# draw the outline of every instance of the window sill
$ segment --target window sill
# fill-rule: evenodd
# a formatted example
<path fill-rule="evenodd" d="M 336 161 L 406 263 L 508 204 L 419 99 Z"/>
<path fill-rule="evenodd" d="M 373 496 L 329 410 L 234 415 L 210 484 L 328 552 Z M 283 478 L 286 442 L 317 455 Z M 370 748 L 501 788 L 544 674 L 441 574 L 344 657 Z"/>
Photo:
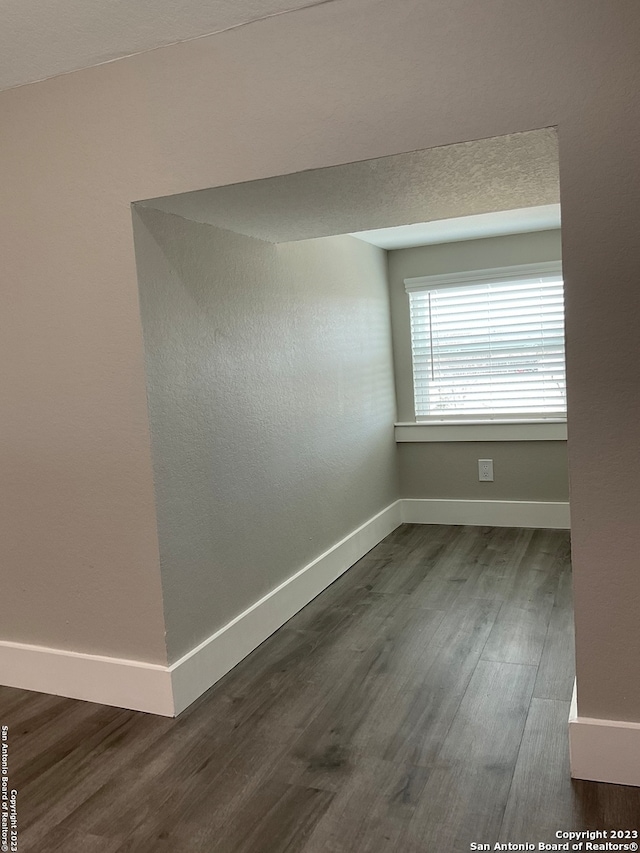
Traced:
<path fill-rule="evenodd" d="M 567 441 L 567 422 L 560 420 L 504 421 L 493 421 L 454 421 L 432 422 L 407 422 L 395 424 L 395 439 L 396 443 L 441 442 L 465 441 L 469 442 L 490 441 Z"/>

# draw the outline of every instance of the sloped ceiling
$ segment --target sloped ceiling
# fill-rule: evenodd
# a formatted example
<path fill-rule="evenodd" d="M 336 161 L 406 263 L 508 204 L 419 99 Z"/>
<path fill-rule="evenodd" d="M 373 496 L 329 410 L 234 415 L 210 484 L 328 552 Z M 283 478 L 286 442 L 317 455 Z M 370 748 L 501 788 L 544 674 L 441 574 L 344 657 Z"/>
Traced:
<path fill-rule="evenodd" d="M 211 0 L 84 0 L 0 0 L 0 90 L 6 89 L 170 44 L 233 28 L 253 21 L 336 0 Z"/>
<path fill-rule="evenodd" d="M 559 204 L 559 188 L 557 138 L 555 130 L 549 128 L 420 151 L 198 191 L 139 202 L 145 206 L 275 243 L 483 214 Z M 552 220 L 546 227 L 558 227 Z"/>

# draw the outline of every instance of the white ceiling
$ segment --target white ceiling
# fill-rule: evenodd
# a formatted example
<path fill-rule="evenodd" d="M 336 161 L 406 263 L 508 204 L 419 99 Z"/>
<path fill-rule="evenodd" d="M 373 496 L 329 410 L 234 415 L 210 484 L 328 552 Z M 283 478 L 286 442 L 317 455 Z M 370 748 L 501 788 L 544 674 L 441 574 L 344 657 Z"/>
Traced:
<path fill-rule="evenodd" d="M 353 233 L 350 235 L 368 243 L 388 250 L 451 242 L 548 230 L 560 228 L 560 204 L 550 204 L 535 207 L 506 210 L 427 222 Z"/>
<path fill-rule="evenodd" d="M 249 22 L 319 4 L 329 0 L 196 0 L 0 0 L 0 90 L 6 89 L 170 44 L 233 28 Z"/>

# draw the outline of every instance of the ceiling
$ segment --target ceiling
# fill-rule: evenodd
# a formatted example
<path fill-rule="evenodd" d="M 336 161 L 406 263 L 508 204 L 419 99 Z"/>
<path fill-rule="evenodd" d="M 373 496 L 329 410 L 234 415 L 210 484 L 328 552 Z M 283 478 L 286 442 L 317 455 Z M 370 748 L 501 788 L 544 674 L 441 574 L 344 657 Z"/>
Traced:
<path fill-rule="evenodd" d="M 360 232 L 350 235 L 371 244 L 387 250 L 406 248 L 435 244 L 548 230 L 560 228 L 560 203 L 512 210 L 505 210 L 461 217 Z"/>
<path fill-rule="evenodd" d="M 527 132 L 441 147 L 182 194 L 144 201 L 139 204 L 263 240 L 276 243 L 401 226 L 405 236 L 415 229 L 443 239 L 470 239 L 469 224 L 450 223 L 462 217 L 473 217 L 474 236 L 487 236 L 491 233 L 508 233 L 503 229 L 538 230 L 559 226 L 557 209 L 527 213 L 525 209 L 559 205 L 557 136 L 553 128 Z M 520 211 L 510 216 L 482 218 L 497 211 Z"/>
<path fill-rule="evenodd" d="M 0 0 L 0 90 L 6 89 L 175 43 L 230 29 L 257 20 L 320 4 L 330 0 L 187 0 L 60 0 Z"/>

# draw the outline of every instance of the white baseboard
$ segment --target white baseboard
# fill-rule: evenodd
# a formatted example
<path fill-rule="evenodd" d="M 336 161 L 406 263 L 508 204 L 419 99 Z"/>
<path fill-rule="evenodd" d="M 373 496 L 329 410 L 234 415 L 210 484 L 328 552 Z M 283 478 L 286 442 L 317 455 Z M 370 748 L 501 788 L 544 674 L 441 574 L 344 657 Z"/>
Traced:
<path fill-rule="evenodd" d="M 0 641 L 0 683 L 3 685 L 125 708 L 149 712 L 165 716 L 173 716 L 174 710 L 170 673 L 168 667 L 144 662 L 67 651 L 39 646 Z"/>
<path fill-rule="evenodd" d="M 640 723 L 579 717 L 577 711 L 577 700 L 575 684 L 569 719 L 569 737 L 571 774 L 572 778 L 640 787 Z"/>
<path fill-rule="evenodd" d="M 168 716 L 176 716 L 390 533 L 401 524 L 401 501 L 396 501 L 370 519 L 328 550 L 289 578 L 171 666 L 73 652 L 52 648 L 0 641 L 0 684 L 40 692 Z"/>
<path fill-rule="evenodd" d="M 397 527 L 401 524 L 401 501 L 396 501 L 362 525 L 254 604 L 170 667 L 176 715 L 182 711 L 273 633 Z"/>
<path fill-rule="evenodd" d="M 414 523 L 569 528 L 568 503 L 402 499 L 388 506 L 307 565 L 170 666 L 65 651 L 57 649 L 0 641 L 0 684 L 168 716 L 176 716 L 404 521 Z"/>
<path fill-rule="evenodd" d="M 424 499 L 402 499 L 402 521 L 407 523 L 511 527 L 570 529 L 569 502 L 504 501 L 488 500 Z"/>

